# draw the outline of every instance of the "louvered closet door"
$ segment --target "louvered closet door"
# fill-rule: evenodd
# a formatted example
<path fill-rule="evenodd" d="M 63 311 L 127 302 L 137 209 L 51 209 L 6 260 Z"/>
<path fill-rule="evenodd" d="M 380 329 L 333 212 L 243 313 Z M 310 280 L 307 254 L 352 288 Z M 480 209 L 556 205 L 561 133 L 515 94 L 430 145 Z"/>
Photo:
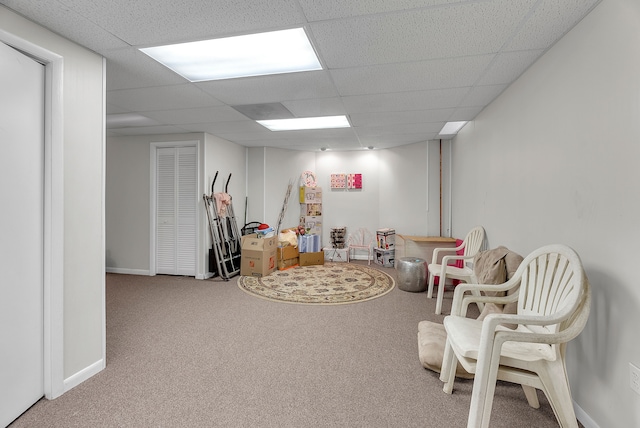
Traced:
<path fill-rule="evenodd" d="M 196 270 L 195 264 L 196 258 L 196 217 L 197 199 L 196 192 L 197 156 L 196 147 L 169 147 L 156 149 L 156 273 L 161 274 L 186 275 L 195 276 Z"/>

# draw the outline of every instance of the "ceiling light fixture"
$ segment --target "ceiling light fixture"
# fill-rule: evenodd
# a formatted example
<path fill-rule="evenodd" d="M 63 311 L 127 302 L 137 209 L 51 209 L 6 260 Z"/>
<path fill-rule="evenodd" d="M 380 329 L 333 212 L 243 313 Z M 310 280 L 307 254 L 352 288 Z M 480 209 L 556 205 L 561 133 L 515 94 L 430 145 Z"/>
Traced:
<path fill-rule="evenodd" d="M 300 130 L 319 129 L 342 128 L 351 127 L 345 115 L 341 116 L 330 116 L 318 117 L 298 118 L 288 119 L 266 120 L 257 120 L 258 123 L 273 131 Z"/>
<path fill-rule="evenodd" d="M 447 122 L 444 126 L 439 133 L 439 135 L 454 135 L 458 133 L 460 129 L 461 129 L 469 122 L 465 121 L 456 121 L 454 122 Z"/>
<path fill-rule="evenodd" d="M 192 82 L 237 78 L 242 77 L 320 70 L 322 67 L 312 46 L 303 28 L 296 28 L 287 30 L 276 31 L 238 36 L 139 49 L 144 53 Z"/>

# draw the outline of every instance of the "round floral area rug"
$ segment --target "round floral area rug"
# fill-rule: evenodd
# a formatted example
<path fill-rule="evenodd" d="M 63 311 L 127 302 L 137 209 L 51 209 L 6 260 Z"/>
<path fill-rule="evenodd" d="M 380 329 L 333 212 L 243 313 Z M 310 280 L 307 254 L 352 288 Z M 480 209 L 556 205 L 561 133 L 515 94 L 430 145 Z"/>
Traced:
<path fill-rule="evenodd" d="M 280 271 L 276 271 L 264 277 L 241 276 L 238 281 L 238 286 L 249 294 L 269 300 L 290 303 L 315 305 L 326 304 L 344 304 L 360 302 L 383 296 L 394 288 L 395 282 L 391 276 L 379 270 L 361 265 L 349 263 L 328 263 L 321 265 L 296 267 Z"/>

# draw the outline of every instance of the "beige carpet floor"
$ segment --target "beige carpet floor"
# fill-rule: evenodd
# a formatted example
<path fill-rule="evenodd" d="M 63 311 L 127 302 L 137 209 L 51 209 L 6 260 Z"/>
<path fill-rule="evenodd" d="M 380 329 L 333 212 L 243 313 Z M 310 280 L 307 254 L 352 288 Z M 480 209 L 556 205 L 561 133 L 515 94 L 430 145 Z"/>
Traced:
<path fill-rule="evenodd" d="M 54 401 L 42 399 L 12 424 L 12 428 L 65 427 L 462 427 L 466 425 L 472 381 L 458 381 L 453 395 L 444 394 L 437 374 L 421 367 L 417 351 L 417 323 L 422 320 L 441 320 L 442 316 L 434 315 L 435 299 L 427 299 L 425 293 L 411 293 L 395 288 L 385 296 L 365 302 L 349 305 L 308 306 L 279 303 L 253 297 L 238 288 L 237 277 L 227 282 L 217 279 L 201 280 L 185 277 L 157 276 L 153 277 L 107 274 L 107 368 Z M 529 407 L 519 386 L 498 383 L 491 427 L 557 427 L 556 420 L 543 394 L 539 393 L 541 408 L 536 410 Z M 444 312 L 449 310 L 451 292 L 445 293 Z M 395 277 L 394 269 L 382 269 Z"/>

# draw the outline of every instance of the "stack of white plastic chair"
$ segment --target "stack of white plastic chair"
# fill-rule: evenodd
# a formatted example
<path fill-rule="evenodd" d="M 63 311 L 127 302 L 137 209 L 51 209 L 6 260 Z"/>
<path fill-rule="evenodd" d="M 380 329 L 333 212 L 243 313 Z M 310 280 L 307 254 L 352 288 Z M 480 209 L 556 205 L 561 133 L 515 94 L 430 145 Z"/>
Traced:
<path fill-rule="evenodd" d="M 561 427 L 577 427 L 565 364 L 566 344 L 580 333 L 585 325 L 590 311 L 591 291 L 579 257 L 570 247 L 562 245 L 549 245 L 536 250 L 525 258 L 512 278 L 502 285 L 459 284 L 455 290 L 451 315 L 444 318 L 447 339 L 440 379 L 445 383 L 444 392 L 452 393 L 457 361 L 469 372 L 475 374 L 467 427 L 488 427 L 491 413 L 496 380 L 521 384 L 531 407 L 538 408 L 539 404 L 535 389 L 540 389 L 545 393 Z M 517 303 L 516 314 L 493 313 L 480 320 L 465 317 L 468 304 L 479 301 L 500 304 Z M 482 291 L 494 294 L 507 294 L 502 297 L 478 296 Z M 515 293 L 508 293 L 509 289 L 520 287 Z"/>

